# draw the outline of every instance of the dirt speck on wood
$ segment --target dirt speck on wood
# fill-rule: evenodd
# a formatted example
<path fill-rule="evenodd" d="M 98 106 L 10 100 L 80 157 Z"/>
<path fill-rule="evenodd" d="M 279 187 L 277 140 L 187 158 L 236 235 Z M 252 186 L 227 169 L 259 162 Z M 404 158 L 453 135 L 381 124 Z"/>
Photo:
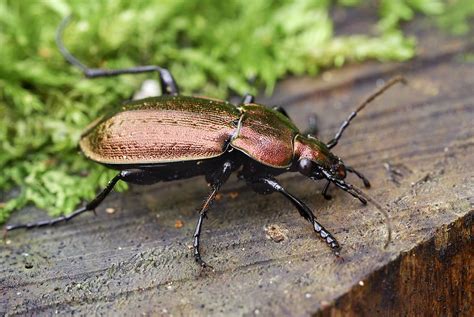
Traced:
<path fill-rule="evenodd" d="M 288 239 L 288 229 L 286 229 L 276 224 L 272 224 L 267 226 L 263 229 L 265 230 L 267 239 L 271 239 L 273 241 L 278 243 Z"/>

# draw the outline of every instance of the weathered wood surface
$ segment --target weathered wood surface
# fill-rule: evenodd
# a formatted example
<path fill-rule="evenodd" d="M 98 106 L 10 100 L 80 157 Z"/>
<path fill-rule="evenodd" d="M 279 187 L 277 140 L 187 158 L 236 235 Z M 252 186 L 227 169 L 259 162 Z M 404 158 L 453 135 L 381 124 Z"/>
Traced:
<path fill-rule="evenodd" d="M 287 175 L 280 178 L 289 191 L 300 197 L 314 209 L 321 222 L 336 235 L 343 246 L 343 262 L 338 261 L 287 201 L 278 195 L 258 196 L 233 176 L 224 188 L 222 198 L 215 203 L 204 226 L 203 241 L 203 257 L 216 268 L 215 272 L 203 272 L 195 265 L 190 248 L 197 209 L 207 192 L 204 180 L 196 179 L 147 187 L 136 187 L 124 194 L 113 194 L 98 210 L 97 217 L 89 213 L 67 225 L 33 231 L 11 232 L 5 245 L 0 246 L 0 314 L 89 314 L 237 315 L 285 315 L 398 314 L 419 313 L 443 315 L 469 315 L 473 300 L 473 273 L 474 135 L 474 65 L 463 57 L 474 52 L 474 43 L 468 39 L 453 39 L 422 26 L 412 28 L 422 39 L 419 58 L 405 64 L 384 64 L 370 63 L 327 73 L 319 79 L 304 78 L 284 80 L 268 103 L 284 105 L 299 126 L 304 127 L 309 113 L 319 114 L 322 139 L 328 140 L 356 103 L 373 90 L 377 81 L 402 72 L 409 81 L 408 87 L 399 86 L 386 93 L 354 121 L 335 152 L 370 178 L 374 187 L 367 192 L 389 208 L 393 224 L 393 241 L 387 249 L 382 249 L 387 232 L 382 217 L 372 205 L 364 206 L 344 192 L 332 189 L 334 200 L 326 201 L 319 194 L 322 186 L 297 175 Z M 265 226 L 277 225 L 286 230 L 287 238 L 279 244 L 266 238 Z M 44 213 L 30 207 L 17 214 L 11 223 L 47 217 Z M 402 175 L 390 180 L 385 162 L 399 169 Z M 116 212 L 108 215 L 104 208 L 114 208 Z M 175 226 L 177 219 L 185 224 L 181 229 Z M 358 180 L 350 176 L 352 182 L 358 184 Z"/>

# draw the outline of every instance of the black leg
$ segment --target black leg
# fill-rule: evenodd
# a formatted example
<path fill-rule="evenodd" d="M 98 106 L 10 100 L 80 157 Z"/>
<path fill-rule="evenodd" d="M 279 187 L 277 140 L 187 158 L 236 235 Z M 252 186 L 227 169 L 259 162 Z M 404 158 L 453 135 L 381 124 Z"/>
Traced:
<path fill-rule="evenodd" d="M 328 181 L 330 181 L 336 185 L 336 186 L 352 195 L 354 197 L 360 200 L 364 205 L 367 204 L 367 200 L 363 197 L 355 190 L 351 184 L 347 183 L 343 180 L 335 178 L 330 172 L 323 170 L 322 171 Z"/>
<path fill-rule="evenodd" d="M 206 264 L 202 259 L 200 253 L 200 238 L 202 227 L 203 222 L 207 215 L 207 211 L 210 205 L 214 199 L 218 191 L 218 188 L 213 188 L 213 189 L 207 199 L 206 199 L 199 212 L 199 216 L 198 220 L 193 237 L 193 243 L 194 255 L 196 262 L 202 267 L 206 267 L 210 265 Z"/>
<path fill-rule="evenodd" d="M 369 181 L 364 175 L 353 168 L 354 167 L 348 166 L 346 165 L 345 167 L 347 171 L 348 171 L 355 174 L 356 175 L 362 180 L 364 185 L 366 188 L 370 188 L 371 186 L 370 182 Z"/>
<path fill-rule="evenodd" d="M 319 134 L 318 119 L 317 115 L 315 114 L 310 114 L 308 118 L 308 128 L 302 133 L 305 135 L 317 136 Z"/>
<path fill-rule="evenodd" d="M 119 180 L 125 180 L 129 177 L 133 176 L 136 171 L 122 171 L 116 175 L 100 193 L 91 201 L 84 206 L 78 209 L 71 214 L 55 218 L 49 220 L 45 220 L 34 223 L 21 224 L 15 225 L 7 225 L 5 228 L 6 231 L 10 231 L 18 229 L 29 229 L 41 227 L 54 225 L 61 222 L 66 222 L 87 211 L 94 211 L 106 197 L 108 195 Z"/>
<path fill-rule="evenodd" d="M 255 102 L 255 97 L 253 95 L 249 94 L 246 94 L 242 97 L 241 104 L 250 104 Z"/>
<path fill-rule="evenodd" d="M 69 22 L 70 17 L 66 17 L 62 22 L 58 28 L 56 38 L 57 45 L 62 55 L 68 62 L 82 70 L 82 71 L 87 78 L 107 77 L 120 75 L 123 74 L 135 74 L 151 72 L 158 72 L 162 91 L 162 94 L 172 95 L 176 95 L 180 92 L 177 84 L 169 70 L 168 69 L 153 65 L 140 66 L 122 69 L 96 69 L 88 67 L 82 63 L 67 50 L 62 41 L 62 35 L 65 28 Z"/>
<path fill-rule="evenodd" d="M 193 242 L 194 256 L 197 263 L 202 267 L 210 267 L 202 260 L 200 252 L 200 238 L 202 227 L 203 221 L 207 216 L 207 212 L 219 189 L 227 180 L 232 172 L 233 168 L 233 162 L 228 161 L 223 164 L 221 169 L 212 174 L 207 176 L 207 178 L 211 185 L 212 190 L 202 206 L 199 212 L 199 216 L 198 220 L 193 237 Z"/>
<path fill-rule="evenodd" d="M 288 114 L 284 108 L 280 106 L 273 106 L 272 109 L 279 112 L 288 118 L 290 118 Z"/>
<path fill-rule="evenodd" d="M 266 194 L 273 192 L 277 192 L 281 194 L 287 198 L 297 209 L 301 216 L 303 217 L 313 225 L 314 230 L 331 248 L 336 255 L 339 255 L 340 247 L 338 242 L 331 233 L 322 226 L 316 219 L 313 213 L 306 204 L 288 192 L 274 179 L 270 177 L 261 177 L 259 178 L 252 178 L 247 180 L 249 184 L 253 189 L 259 193 Z"/>
<path fill-rule="evenodd" d="M 333 197 L 329 194 L 328 193 L 329 188 L 331 183 L 330 181 L 326 181 L 328 182 L 326 183 L 324 188 L 322 192 L 323 197 L 327 200 L 333 199 L 331 198 Z"/>

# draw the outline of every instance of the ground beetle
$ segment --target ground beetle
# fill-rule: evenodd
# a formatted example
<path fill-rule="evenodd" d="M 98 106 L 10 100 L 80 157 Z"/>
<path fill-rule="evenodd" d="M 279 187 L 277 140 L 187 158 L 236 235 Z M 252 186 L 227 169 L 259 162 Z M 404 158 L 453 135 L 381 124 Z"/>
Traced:
<path fill-rule="evenodd" d="M 299 172 L 310 179 L 327 181 L 323 191 L 324 198 L 329 198 L 327 191 L 331 183 L 355 197 L 366 205 L 368 197 L 355 187 L 344 181 L 347 172 L 353 173 L 363 180 L 365 187 L 370 187 L 368 180 L 352 167 L 346 165 L 330 151 L 334 147 L 353 118 L 371 101 L 395 83 L 404 81 L 400 76 L 392 79 L 363 102 L 343 123 L 334 138 L 326 144 L 310 134 L 302 134 L 281 107 L 268 108 L 255 102 L 253 96 L 245 95 L 238 107 L 226 101 L 178 95 L 178 86 L 168 69 L 156 66 L 142 66 L 118 70 L 90 69 L 73 56 L 64 46 L 61 37 L 69 19 L 65 19 L 59 27 L 56 40 L 59 48 L 66 60 L 83 71 L 86 77 L 90 78 L 150 72 L 158 72 L 163 95 L 125 103 L 118 111 L 101 117 L 88 126 L 80 139 L 80 147 L 87 157 L 119 172 L 93 200 L 69 215 L 35 223 L 6 226 L 7 231 L 23 228 L 29 229 L 65 222 L 87 211 L 93 211 L 111 191 L 116 183 L 120 180 L 130 183 L 147 185 L 162 181 L 170 181 L 204 175 L 211 188 L 211 192 L 200 209 L 193 242 L 195 260 L 202 266 L 207 266 L 200 256 L 200 234 L 207 211 L 219 190 L 233 172 L 238 170 L 238 177 L 243 180 L 256 192 L 262 194 L 278 192 L 290 201 L 304 218 L 311 223 L 316 233 L 338 254 L 341 246 L 330 232 L 320 224 L 308 206 L 287 191 L 274 177 L 285 172 Z"/>

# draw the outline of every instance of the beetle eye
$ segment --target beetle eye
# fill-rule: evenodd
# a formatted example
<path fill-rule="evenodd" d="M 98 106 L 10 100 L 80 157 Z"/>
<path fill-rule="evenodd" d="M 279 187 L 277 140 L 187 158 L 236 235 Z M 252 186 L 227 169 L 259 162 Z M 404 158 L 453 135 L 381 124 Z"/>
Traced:
<path fill-rule="evenodd" d="M 302 158 L 304 159 L 299 160 L 298 167 L 298 169 L 301 174 L 309 176 L 311 173 L 313 169 L 313 164 L 311 160 L 306 158 Z"/>

